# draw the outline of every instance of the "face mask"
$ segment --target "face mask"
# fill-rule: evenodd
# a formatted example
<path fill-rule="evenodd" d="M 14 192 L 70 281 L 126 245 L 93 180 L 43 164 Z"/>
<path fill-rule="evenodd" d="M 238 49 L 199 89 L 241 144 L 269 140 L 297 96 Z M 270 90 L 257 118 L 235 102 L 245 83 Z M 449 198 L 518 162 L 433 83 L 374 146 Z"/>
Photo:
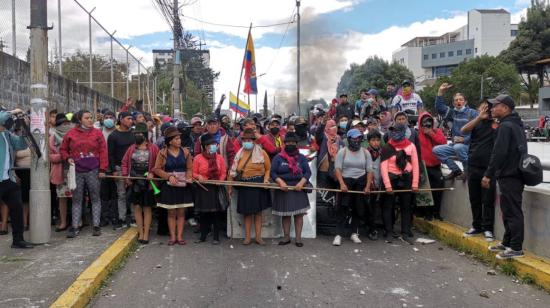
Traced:
<path fill-rule="evenodd" d="M 339 122 L 339 127 L 342 129 L 346 129 L 348 124 L 348 122 L 346 121 L 341 121 L 343 122 Z"/>
<path fill-rule="evenodd" d="M 103 125 L 107 128 L 113 128 L 115 124 L 113 119 L 108 118 L 103 121 Z"/>
<path fill-rule="evenodd" d="M 254 144 L 254 143 L 250 141 L 248 142 L 243 142 L 243 148 L 247 150 L 251 150 L 253 148 Z"/>
<path fill-rule="evenodd" d="M 287 153 L 292 154 L 296 153 L 297 149 L 297 146 L 295 145 L 285 145 L 285 150 Z"/>
<path fill-rule="evenodd" d="M 354 152 L 359 150 L 361 146 L 361 141 L 357 140 L 353 140 L 349 139 L 348 142 L 348 146 L 351 151 L 355 151 Z"/>
<path fill-rule="evenodd" d="M 467 106 L 463 106 L 460 108 L 455 107 L 454 110 L 460 112 L 464 111 L 466 107 Z"/>
<path fill-rule="evenodd" d="M 211 145 L 210 145 L 208 149 L 210 154 L 214 154 L 217 153 L 217 145 L 215 144 Z"/>
<path fill-rule="evenodd" d="M 135 143 L 138 145 L 142 144 L 146 139 L 144 135 L 140 133 L 141 134 L 135 134 Z"/>
<path fill-rule="evenodd" d="M 296 126 L 295 131 L 296 129 L 296 134 L 301 137 L 303 137 L 307 136 L 307 127 L 304 125 L 298 125 L 300 126 Z"/>
<path fill-rule="evenodd" d="M 370 98 L 367 100 L 368 105 L 369 104 L 370 104 L 374 103 L 374 99 Z"/>
<path fill-rule="evenodd" d="M 270 132 L 272 135 L 276 135 L 280 132 L 280 128 L 278 127 L 274 127 L 270 129 Z"/>

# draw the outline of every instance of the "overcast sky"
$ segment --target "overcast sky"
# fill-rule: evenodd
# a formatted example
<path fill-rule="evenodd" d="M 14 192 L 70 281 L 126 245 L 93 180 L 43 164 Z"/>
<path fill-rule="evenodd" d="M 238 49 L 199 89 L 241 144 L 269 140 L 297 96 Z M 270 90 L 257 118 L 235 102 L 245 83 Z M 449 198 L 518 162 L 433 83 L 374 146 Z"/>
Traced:
<path fill-rule="evenodd" d="M 344 71 L 352 63 L 363 63 L 367 57 L 374 55 L 390 60 L 392 52 L 405 42 L 416 36 L 437 35 L 454 30 L 466 24 L 466 11 L 477 8 L 503 8 L 512 13 L 512 22 L 519 22 L 530 0 L 467 0 L 455 1 L 425 0 L 419 1 L 391 0 L 302 0 L 302 97 L 331 99 L 335 94 L 337 84 Z M 222 73 L 215 85 L 216 101 L 222 93 L 236 92 L 247 32 L 246 25 L 268 25 L 294 20 L 295 0 L 185 0 L 192 5 L 183 6 L 181 10 L 183 27 L 204 41 L 211 54 L 211 67 Z M 133 45 L 132 52 L 147 65 L 152 65 L 152 49 L 163 49 L 172 47 L 171 34 L 167 23 L 153 5 L 153 0 L 80 0 L 81 4 L 89 10 L 95 7 L 93 14 L 110 32 L 117 30 L 116 36 L 126 45 Z M 292 99 L 296 89 L 296 23 L 267 28 L 253 28 L 252 33 L 256 48 L 257 74 L 262 76 L 258 79 L 259 101 L 263 101 L 263 92 L 268 90 L 270 105 L 275 94 L 278 104 Z M 87 16 L 72 0 L 61 0 L 64 54 L 87 48 L 88 39 Z M 25 50 L 26 33 L 24 29 L 26 25 L 29 0 L 17 0 L 18 11 L 18 50 Z M 11 0 L 0 0 L 0 37 L 10 43 Z M 54 25 L 54 30 L 50 32 L 50 45 L 57 43 L 57 0 L 48 0 L 49 23 Z M 94 44 L 99 52 L 108 53 L 108 41 L 101 39 L 101 29 L 94 27 Z M 196 19 L 214 23 L 237 25 L 245 27 L 230 27 L 213 25 L 196 21 Z M 126 56 L 121 49 L 115 51 L 115 57 L 122 59 Z"/>

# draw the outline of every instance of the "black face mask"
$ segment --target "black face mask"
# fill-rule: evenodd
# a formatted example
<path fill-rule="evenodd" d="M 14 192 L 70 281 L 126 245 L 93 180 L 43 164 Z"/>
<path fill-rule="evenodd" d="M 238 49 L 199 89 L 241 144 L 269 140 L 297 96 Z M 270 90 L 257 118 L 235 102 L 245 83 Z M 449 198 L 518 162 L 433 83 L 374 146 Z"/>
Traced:
<path fill-rule="evenodd" d="M 145 142 L 146 138 L 142 133 L 137 133 L 139 134 L 135 134 L 135 143 L 138 145 L 143 144 L 141 143 Z"/>
<path fill-rule="evenodd" d="M 348 146 L 350 150 L 354 152 L 359 150 L 361 146 L 361 141 L 355 140 L 348 140 Z"/>
<path fill-rule="evenodd" d="M 280 128 L 278 127 L 274 127 L 270 129 L 270 132 L 272 135 L 276 135 L 280 132 Z"/>
<path fill-rule="evenodd" d="M 291 155 L 295 155 L 297 151 L 297 146 L 295 145 L 285 145 L 285 152 L 286 152 Z"/>
<path fill-rule="evenodd" d="M 225 132 L 229 132 L 230 131 L 230 127 L 229 123 L 222 123 L 221 125 L 223 129 L 227 131 Z"/>

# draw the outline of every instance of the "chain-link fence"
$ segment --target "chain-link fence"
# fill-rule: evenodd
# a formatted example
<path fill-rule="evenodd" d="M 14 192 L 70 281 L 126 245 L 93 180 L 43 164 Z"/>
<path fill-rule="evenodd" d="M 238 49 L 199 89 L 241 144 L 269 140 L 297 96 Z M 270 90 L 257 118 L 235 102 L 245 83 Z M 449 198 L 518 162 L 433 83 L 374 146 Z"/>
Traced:
<path fill-rule="evenodd" d="M 118 40 L 113 32 L 101 25 L 100 21 L 93 17 L 93 8 L 90 12 L 76 0 L 48 0 L 48 24 L 55 26 L 48 33 L 48 55 L 50 71 L 56 73 L 108 96 L 124 101 L 129 98 L 136 102 L 137 107 L 149 112 L 154 112 L 153 95 L 153 80 L 151 75 L 152 69 L 146 67 L 140 59 L 131 53 L 131 46 L 125 45 Z M 28 56 L 30 44 L 28 27 L 30 23 L 30 0 L 0 0 L 0 51 L 13 55 L 22 60 L 28 61 Z"/>

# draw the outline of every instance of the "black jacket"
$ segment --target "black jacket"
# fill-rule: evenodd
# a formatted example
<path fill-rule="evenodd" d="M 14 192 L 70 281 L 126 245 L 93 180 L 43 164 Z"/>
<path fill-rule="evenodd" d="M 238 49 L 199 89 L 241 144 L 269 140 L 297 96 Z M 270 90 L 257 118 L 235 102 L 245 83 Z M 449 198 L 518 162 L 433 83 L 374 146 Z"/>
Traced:
<path fill-rule="evenodd" d="M 494 126 L 493 120 L 487 119 L 482 121 L 476 125 L 476 127 L 472 130 L 471 135 L 469 149 L 468 166 L 486 169 L 489 164 L 493 148 L 496 135 L 496 126 Z"/>
<path fill-rule="evenodd" d="M 341 117 L 340 116 L 344 115 L 348 117 L 348 121 L 351 122 L 355 113 L 354 106 L 355 105 L 348 102 L 347 104 L 338 104 L 338 106 L 336 108 L 336 115 L 335 119 L 337 120 Z"/>
<path fill-rule="evenodd" d="M 497 133 L 489 165 L 485 173 L 488 178 L 520 177 L 521 175 L 518 167 L 521 158 L 521 154 L 518 148 L 522 142 L 527 149 L 526 139 L 524 137 L 524 129 L 523 123 L 519 115 L 515 112 L 514 112 L 501 120 L 500 125 L 497 130 Z"/>

